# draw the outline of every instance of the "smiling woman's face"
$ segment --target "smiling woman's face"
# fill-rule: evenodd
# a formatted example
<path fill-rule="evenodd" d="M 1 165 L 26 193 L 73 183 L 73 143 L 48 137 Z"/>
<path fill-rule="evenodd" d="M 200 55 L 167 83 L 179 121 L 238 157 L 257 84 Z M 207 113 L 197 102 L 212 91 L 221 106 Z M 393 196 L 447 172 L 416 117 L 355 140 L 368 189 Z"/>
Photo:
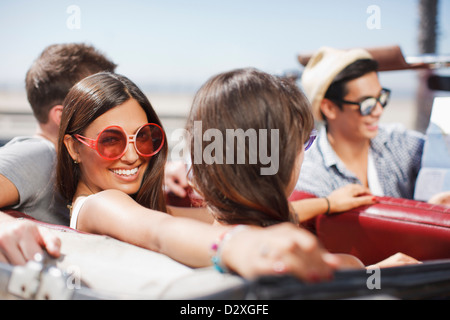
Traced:
<path fill-rule="evenodd" d="M 125 154 L 120 158 L 116 160 L 105 160 L 93 149 L 86 146 L 81 143 L 77 144 L 78 156 L 78 160 L 82 175 L 77 190 L 77 194 L 89 194 L 108 189 L 116 189 L 131 195 L 137 192 L 141 185 L 145 171 L 148 165 L 149 158 L 139 156 L 134 146 L 134 142 L 129 142 Z M 99 117 L 88 126 L 83 135 L 87 137 L 95 140 L 100 132 L 108 126 L 115 125 L 122 127 L 128 135 L 134 135 L 140 127 L 148 122 L 147 116 L 145 112 L 136 100 L 130 99 L 124 103 L 108 111 Z"/>

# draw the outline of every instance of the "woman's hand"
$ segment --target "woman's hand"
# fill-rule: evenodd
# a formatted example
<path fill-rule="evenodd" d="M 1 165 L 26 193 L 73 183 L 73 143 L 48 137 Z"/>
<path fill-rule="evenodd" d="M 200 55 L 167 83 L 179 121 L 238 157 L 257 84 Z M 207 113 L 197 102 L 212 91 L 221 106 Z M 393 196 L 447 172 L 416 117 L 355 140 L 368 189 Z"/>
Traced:
<path fill-rule="evenodd" d="M 222 257 L 223 261 L 228 268 L 247 278 L 253 278 L 257 276 L 271 274 L 292 274 L 305 281 L 310 282 L 314 282 L 331 279 L 334 271 L 340 264 L 340 259 L 329 253 L 321 247 L 316 237 L 307 231 L 299 228 L 290 223 L 284 223 L 278 225 L 265 228 L 249 228 L 233 235 L 224 245 L 222 252 Z"/>
<path fill-rule="evenodd" d="M 376 203 L 375 197 L 371 194 L 369 189 L 361 185 L 355 184 L 349 184 L 334 191 L 327 197 L 330 203 L 329 213 L 343 212 L 364 205 L 370 205 Z"/>

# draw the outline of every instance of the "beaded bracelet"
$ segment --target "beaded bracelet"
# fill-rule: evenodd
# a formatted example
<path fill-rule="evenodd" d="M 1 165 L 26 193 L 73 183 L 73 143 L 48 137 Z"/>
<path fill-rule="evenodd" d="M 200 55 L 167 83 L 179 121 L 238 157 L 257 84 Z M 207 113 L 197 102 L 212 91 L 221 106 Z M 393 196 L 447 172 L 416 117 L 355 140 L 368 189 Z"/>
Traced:
<path fill-rule="evenodd" d="M 211 260 L 216 270 L 221 273 L 225 273 L 229 272 L 229 270 L 222 261 L 222 250 L 226 242 L 230 240 L 234 234 L 247 228 L 247 226 L 243 225 L 238 225 L 225 232 L 219 237 L 218 241 L 214 242 L 211 247 L 212 255 Z"/>

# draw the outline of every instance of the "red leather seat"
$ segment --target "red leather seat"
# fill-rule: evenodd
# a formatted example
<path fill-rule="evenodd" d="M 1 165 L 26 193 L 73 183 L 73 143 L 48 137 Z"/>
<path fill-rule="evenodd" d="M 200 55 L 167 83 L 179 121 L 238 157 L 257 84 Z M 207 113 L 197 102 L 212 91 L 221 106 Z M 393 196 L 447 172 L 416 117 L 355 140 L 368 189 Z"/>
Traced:
<path fill-rule="evenodd" d="M 70 232 L 85 233 L 71 228 L 67 226 L 59 225 L 52 224 L 40 221 L 24 213 L 18 211 L 12 210 L 3 210 L 1 211 L 5 213 L 12 217 L 17 218 L 27 219 L 32 221 L 42 226 L 53 229 L 66 232 Z"/>
<path fill-rule="evenodd" d="M 30 220 L 37 221 L 37 220 L 30 216 L 24 213 L 17 211 L 7 209 L 9 210 L 3 210 L 1 211 L 7 214 L 12 217 L 17 218 L 29 219 Z"/>
<path fill-rule="evenodd" d="M 358 257 L 366 266 L 380 261 L 398 252 L 404 253 L 422 261 L 450 258 L 450 207 L 433 205 L 417 201 L 387 197 L 378 197 L 378 204 L 356 208 L 347 212 L 334 214 L 328 216 L 322 215 L 302 223 L 304 227 L 316 234 L 327 250 L 334 253 L 347 253 Z M 167 198 L 169 204 L 177 206 L 199 206 L 199 200 L 194 201 L 188 197 L 181 199 L 169 194 Z M 315 197 L 314 195 L 302 192 L 294 191 L 289 200 L 297 200 Z"/>
<path fill-rule="evenodd" d="M 199 207 L 203 206 L 203 201 L 201 197 L 192 189 L 192 188 L 189 187 L 185 188 L 186 194 L 187 195 L 183 198 L 178 197 L 178 196 L 171 192 L 166 192 L 165 197 L 166 195 L 166 201 L 167 205 L 170 205 L 176 207 Z"/>
<path fill-rule="evenodd" d="M 450 258 L 450 207 L 433 205 L 417 201 L 385 197 L 380 197 L 377 204 L 370 206 L 364 206 L 342 213 L 327 216 L 321 215 L 308 222 L 309 225 L 314 224 L 314 231 L 323 244 L 330 252 L 339 253 L 346 253 L 354 255 L 367 265 L 378 262 L 398 252 L 402 252 L 422 261 Z M 313 196 L 300 192 L 294 192 L 289 200 L 296 200 Z"/>

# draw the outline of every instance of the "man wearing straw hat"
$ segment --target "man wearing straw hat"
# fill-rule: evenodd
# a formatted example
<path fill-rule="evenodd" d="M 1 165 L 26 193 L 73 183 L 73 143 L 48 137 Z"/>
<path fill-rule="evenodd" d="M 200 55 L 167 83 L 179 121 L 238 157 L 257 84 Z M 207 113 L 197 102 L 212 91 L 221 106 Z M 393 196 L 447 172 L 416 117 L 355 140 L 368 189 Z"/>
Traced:
<path fill-rule="evenodd" d="M 424 136 L 420 133 L 408 130 L 398 125 L 380 125 L 380 118 L 389 100 L 390 90 L 382 87 L 377 76 L 378 63 L 364 49 L 340 50 L 323 47 L 309 61 L 302 75 L 301 84 L 312 105 L 314 116 L 317 121 L 323 123 L 317 141 L 306 154 L 296 189 L 312 193 L 321 197 L 326 196 L 335 189 L 348 184 L 361 184 L 369 188 L 374 195 L 413 199 L 415 182 L 421 163 L 421 159 L 424 143 Z"/>

